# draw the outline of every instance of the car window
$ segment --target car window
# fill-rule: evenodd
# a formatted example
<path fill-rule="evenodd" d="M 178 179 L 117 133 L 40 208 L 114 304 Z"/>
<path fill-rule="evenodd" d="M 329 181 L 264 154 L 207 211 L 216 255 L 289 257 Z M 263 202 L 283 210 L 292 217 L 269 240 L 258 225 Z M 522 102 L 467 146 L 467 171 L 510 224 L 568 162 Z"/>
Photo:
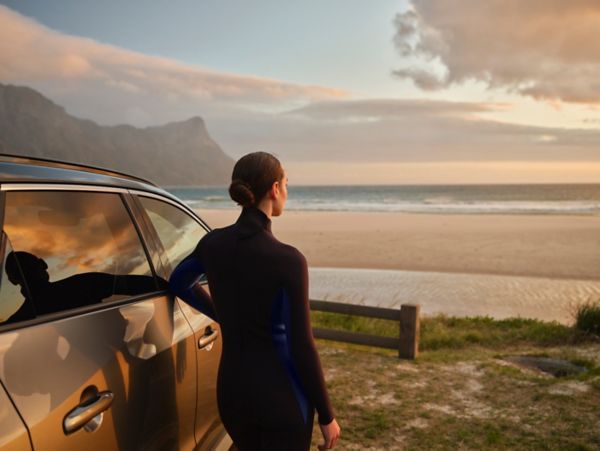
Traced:
<path fill-rule="evenodd" d="M 163 245 L 167 257 L 172 269 L 195 248 L 201 238 L 206 234 L 206 230 L 194 219 L 190 215 L 178 208 L 168 203 L 151 198 L 140 196 L 140 200 L 158 235 Z"/>
<path fill-rule="evenodd" d="M 4 269 L 6 265 L 7 257 L 10 261 L 10 255 L 13 255 L 12 247 L 6 234 L 2 232 L 0 245 L 1 255 L 4 256 L 1 268 L 0 291 L 0 325 L 8 321 L 10 317 L 11 322 L 35 318 L 35 313 L 31 304 L 24 305 L 25 299 L 24 291 L 20 285 L 11 282 L 7 273 Z M 19 267 L 18 266 L 16 270 L 22 278 Z"/>
<path fill-rule="evenodd" d="M 139 236 L 120 195 L 111 193 L 54 191 L 11 191 L 6 193 L 3 234 L 4 246 L 2 276 L 0 290 L 0 323 L 23 318 L 23 310 L 39 315 L 62 311 L 96 303 L 116 300 L 156 290 L 156 284 Z M 18 311 L 7 317 L 18 303 L 22 305 Z"/>

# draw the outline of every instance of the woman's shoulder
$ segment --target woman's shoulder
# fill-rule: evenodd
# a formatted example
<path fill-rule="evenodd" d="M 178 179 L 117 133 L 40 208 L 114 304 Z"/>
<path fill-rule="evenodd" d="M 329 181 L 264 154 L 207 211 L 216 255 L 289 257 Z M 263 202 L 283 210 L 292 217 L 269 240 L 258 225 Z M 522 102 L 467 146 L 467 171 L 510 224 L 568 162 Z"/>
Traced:
<path fill-rule="evenodd" d="M 292 245 L 279 241 L 276 238 L 275 240 L 279 256 L 287 262 L 285 263 L 289 263 L 301 265 L 306 265 L 306 259 L 302 252 Z"/>
<path fill-rule="evenodd" d="M 235 230 L 235 223 L 223 227 L 213 228 L 208 232 L 204 235 L 203 239 L 207 240 L 216 239 L 219 237 L 223 237 L 228 236 L 234 234 Z"/>
<path fill-rule="evenodd" d="M 220 228 L 214 228 L 210 230 L 200 238 L 193 253 L 198 256 L 200 256 L 201 252 L 208 247 L 209 248 L 214 246 L 211 245 L 216 244 L 217 248 L 219 247 L 218 241 L 228 234 L 228 229 L 231 229 L 232 225 Z"/>

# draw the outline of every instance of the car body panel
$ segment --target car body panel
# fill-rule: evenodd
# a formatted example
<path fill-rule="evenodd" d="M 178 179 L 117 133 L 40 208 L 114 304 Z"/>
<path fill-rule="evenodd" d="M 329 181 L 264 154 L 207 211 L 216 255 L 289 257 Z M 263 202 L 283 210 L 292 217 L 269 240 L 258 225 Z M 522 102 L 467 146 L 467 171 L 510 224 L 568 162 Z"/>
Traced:
<path fill-rule="evenodd" d="M 222 340 L 220 336 L 221 331 L 218 324 L 180 300 L 178 301 L 184 314 L 189 321 L 192 328 L 194 330 L 198 365 L 198 380 L 202 382 L 197 391 L 197 411 L 195 427 L 196 436 L 200 444 L 207 440 L 213 433 L 223 429 L 219 415 L 216 395 L 217 391 L 216 387 L 217 381 L 219 362 L 222 350 Z M 198 342 L 209 326 L 219 334 L 219 339 L 213 342 L 211 349 L 202 349 L 198 346 Z"/>
<path fill-rule="evenodd" d="M 0 384 L 0 448 L 4 451 L 21 451 L 30 450 L 31 448 L 28 432 L 22 420 L 19 416 L 3 387 Z"/>
<path fill-rule="evenodd" d="M 177 304 L 165 296 L 0 334 L 0 377 L 29 428 L 35 449 L 129 449 L 139 447 L 146 449 L 184 449 L 194 447 L 192 422 L 179 421 L 180 418 L 195 418 L 195 405 L 187 401 L 196 393 L 196 371 L 193 352 L 194 338 L 188 323 Z M 80 430 L 68 435 L 63 432 L 63 421 L 68 412 L 79 404 L 84 390 L 93 385 L 99 392 L 108 391 L 114 393 L 114 401 L 105 413 L 101 426 L 92 433 Z"/>

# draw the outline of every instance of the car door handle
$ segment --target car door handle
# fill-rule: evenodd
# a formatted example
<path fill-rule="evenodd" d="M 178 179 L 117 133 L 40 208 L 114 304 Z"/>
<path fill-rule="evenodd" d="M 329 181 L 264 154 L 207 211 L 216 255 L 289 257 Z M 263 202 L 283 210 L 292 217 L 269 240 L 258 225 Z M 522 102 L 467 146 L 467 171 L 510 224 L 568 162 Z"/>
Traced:
<path fill-rule="evenodd" d="M 70 434 L 85 426 L 110 407 L 114 398 L 114 394 L 108 390 L 103 392 L 100 392 L 94 397 L 83 402 L 68 413 L 65 417 L 63 423 L 63 427 L 65 434 Z M 98 427 L 95 425 L 94 429 Z"/>
<path fill-rule="evenodd" d="M 204 335 L 199 339 L 198 344 L 199 349 L 207 348 L 205 349 L 209 351 L 212 347 L 213 346 L 207 347 L 213 343 L 218 337 L 218 331 L 217 329 L 213 329 L 209 326 L 206 330 Z"/>

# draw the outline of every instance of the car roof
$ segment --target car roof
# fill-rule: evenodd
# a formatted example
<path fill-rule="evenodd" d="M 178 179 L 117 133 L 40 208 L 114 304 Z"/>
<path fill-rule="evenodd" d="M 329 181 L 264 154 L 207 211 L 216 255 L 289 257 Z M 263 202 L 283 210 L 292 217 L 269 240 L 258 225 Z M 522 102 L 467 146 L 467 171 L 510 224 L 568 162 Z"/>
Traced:
<path fill-rule="evenodd" d="M 69 184 L 103 186 L 146 191 L 165 196 L 180 202 L 177 198 L 152 182 L 143 178 L 104 168 L 44 158 L 4 154 L 0 154 L 0 184 L 7 183 L 33 183 L 56 184 Z"/>

